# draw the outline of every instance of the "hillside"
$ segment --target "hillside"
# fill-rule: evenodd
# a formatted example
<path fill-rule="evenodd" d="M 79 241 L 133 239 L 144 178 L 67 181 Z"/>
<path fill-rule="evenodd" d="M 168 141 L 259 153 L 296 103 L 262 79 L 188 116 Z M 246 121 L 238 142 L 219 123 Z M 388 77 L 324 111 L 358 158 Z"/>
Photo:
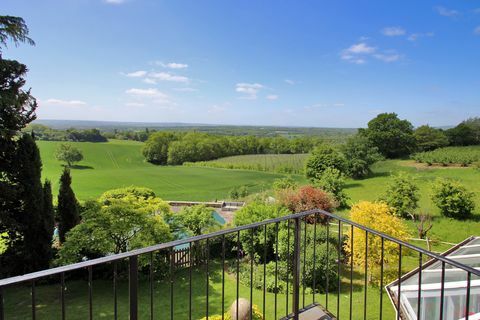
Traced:
<path fill-rule="evenodd" d="M 225 198 L 233 187 L 246 185 L 251 192 L 256 192 L 271 185 L 272 181 L 283 175 L 277 174 L 249 171 L 236 171 L 208 168 L 194 168 L 179 166 L 156 166 L 144 161 L 141 151 L 142 143 L 137 142 L 113 140 L 107 143 L 71 143 L 82 150 L 85 158 L 78 166 L 72 169 L 73 186 L 78 198 L 83 200 L 96 197 L 106 190 L 123 186 L 136 185 L 152 188 L 160 197 L 170 200 L 212 200 Z M 58 181 L 63 165 L 55 159 L 54 152 L 60 142 L 38 141 L 43 163 L 43 176 L 52 181 L 55 194 L 58 188 Z"/>

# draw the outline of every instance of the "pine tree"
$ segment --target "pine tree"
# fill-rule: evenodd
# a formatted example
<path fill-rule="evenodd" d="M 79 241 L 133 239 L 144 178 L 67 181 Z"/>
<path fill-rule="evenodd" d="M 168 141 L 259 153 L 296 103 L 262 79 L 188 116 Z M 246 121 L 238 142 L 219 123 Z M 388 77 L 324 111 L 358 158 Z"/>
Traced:
<path fill-rule="evenodd" d="M 78 209 L 78 203 L 75 197 L 75 195 L 71 187 L 71 180 L 70 171 L 68 168 L 64 168 L 64 170 L 60 179 L 60 187 L 58 197 L 58 203 L 59 231 L 60 242 L 63 243 L 65 240 L 65 236 L 68 231 L 77 225 L 80 221 Z"/>

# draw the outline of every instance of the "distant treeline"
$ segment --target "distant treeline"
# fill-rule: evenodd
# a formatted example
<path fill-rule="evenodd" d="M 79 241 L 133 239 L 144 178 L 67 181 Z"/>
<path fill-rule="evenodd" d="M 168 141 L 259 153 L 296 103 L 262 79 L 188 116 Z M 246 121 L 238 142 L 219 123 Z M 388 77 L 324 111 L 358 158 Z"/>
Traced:
<path fill-rule="evenodd" d="M 64 141 L 87 142 L 106 142 L 109 140 L 97 129 L 90 129 L 80 130 L 72 128 L 64 130 L 53 129 L 44 125 L 38 124 L 31 124 L 22 131 L 26 132 L 30 132 L 34 134 L 36 139 L 40 140 L 51 141 Z"/>
<path fill-rule="evenodd" d="M 242 136 L 224 136 L 193 132 L 187 133 L 157 132 L 150 135 L 143 149 L 143 153 L 147 161 L 156 164 L 164 165 L 167 164 L 176 165 L 188 162 L 206 161 L 228 156 L 252 154 L 286 154 L 309 153 L 314 147 L 324 143 L 322 139 L 318 137 L 306 136 L 291 138 L 290 139 L 282 136 L 272 137 Z"/>

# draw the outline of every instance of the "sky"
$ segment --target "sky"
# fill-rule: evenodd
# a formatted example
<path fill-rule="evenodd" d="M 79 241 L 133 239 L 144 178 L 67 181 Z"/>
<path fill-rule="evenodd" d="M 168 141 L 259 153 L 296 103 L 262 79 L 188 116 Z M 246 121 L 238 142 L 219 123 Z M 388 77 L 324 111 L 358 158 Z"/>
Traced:
<path fill-rule="evenodd" d="M 383 112 L 394 112 L 416 125 L 428 124 L 434 126 L 453 125 L 469 117 L 480 116 L 480 0 L 372 0 L 368 1 L 272 0 L 253 1 L 193 0 L 1 0 L 0 15 L 22 16 L 25 20 L 37 45 L 9 46 L 3 57 L 16 59 L 28 65 L 27 85 L 39 102 L 38 119 L 54 119 L 225 124 L 333 127 L 365 127 L 370 119 Z"/>

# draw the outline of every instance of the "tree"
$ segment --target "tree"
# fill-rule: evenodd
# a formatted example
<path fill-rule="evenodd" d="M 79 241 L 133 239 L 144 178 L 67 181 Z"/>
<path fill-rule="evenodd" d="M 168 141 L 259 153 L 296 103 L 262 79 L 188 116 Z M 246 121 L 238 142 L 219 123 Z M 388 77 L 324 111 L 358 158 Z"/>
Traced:
<path fill-rule="evenodd" d="M 347 202 L 350 198 L 344 193 L 345 182 L 345 178 L 343 174 L 338 170 L 334 168 L 326 168 L 318 179 L 313 180 L 315 187 L 319 188 L 331 194 L 337 203 L 339 207 L 347 207 Z"/>
<path fill-rule="evenodd" d="M 340 172 L 344 172 L 345 168 L 345 164 L 346 160 L 342 153 L 333 147 L 329 145 L 324 144 L 315 148 L 307 159 L 305 165 L 305 169 L 306 177 L 312 179 L 316 179 L 320 178 L 324 170 L 328 168 L 334 168 L 340 171 Z"/>
<path fill-rule="evenodd" d="M 83 160 L 83 156 L 82 151 L 70 144 L 67 144 L 64 143 L 60 144 L 55 152 L 55 158 L 59 161 L 61 161 L 66 162 L 68 167 L 71 167 L 73 162 L 74 163 Z"/>
<path fill-rule="evenodd" d="M 382 113 L 375 118 L 369 121 L 367 129 L 360 129 L 359 132 L 362 136 L 366 137 L 379 151 L 382 155 L 388 158 L 396 158 L 409 155 L 415 148 L 415 140 L 413 134 L 413 126 L 408 120 L 399 120 L 397 113 Z"/>
<path fill-rule="evenodd" d="M 359 179 L 368 176 L 371 172 L 370 168 L 374 163 L 383 159 L 379 152 L 377 147 L 373 146 L 371 142 L 366 138 L 358 134 L 348 139 L 346 144 L 343 146 L 342 151 L 346 160 L 346 174 L 355 179 Z"/>
<path fill-rule="evenodd" d="M 134 204 L 135 200 L 131 201 L 123 199 L 124 200 L 114 200 L 110 205 L 102 206 L 100 204 L 94 205 L 82 213 L 82 222 L 71 229 L 68 233 L 66 239 L 59 252 L 59 257 L 56 263 L 62 265 L 81 261 L 85 257 L 89 259 L 107 255 L 119 253 L 160 243 L 170 241 L 172 238 L 169 227 L 165 222 L 161 214 L 157 214 L 155 210 L 145 210 L 141 208 L 141 204 Z"/>
<path fill-rule="evenodd" d="M 45 203 L 41 178 L 41 173 L 42 165 L 39 151 L 32 136 L 28 134 L 23 134 L 17 142 L 16 153 L 14 157 L 17 169 L 15 177 L 15 181 L 18 191 L 17 196 L 21 204 L 13 218 L 17 226 L 16 230 L 17 236 L 14 241 L 10 241 L 8 250 L 6 255 L 11 257 L 9 268 L 12 268 L 12 273 L 26 273 L 48 268 L 51 256 L 51 236 L 54 229 L 46 230 L 44 223 L 46 219 L 44 209 Z"/>
<path fill-rule="evenodd" d="M 48 251 L 50 255 L 51 260 L 51 251 L 53 236 L 55 220 L 55 213 L 53 205 L 53 200 L 51 182 L 47 178 L 43 185 L 43 213 L 41 226 L 42 228 L 42 235 L 43 239 L 42 242 L 44 245 L 48 245 Z"/>
<path fill-rule="evenodd" d="M 390 182 L 387 187 L 384 195 L 382 196 L 381 201 L 384 201 L 387 205 L 393 209 L 394 214 L 400 217 L 411 217 L 414 221 L 415 216 L 413 211 L 418 207 L 419 195 L 419 188 L 415 185 L 411 176 L 400 171 Z"/>
<path fill-rule="evenodd" d="M 280 206 L 271 205 L 259 202 L 251 202 L 236 212 L 234 219 L 235 226 L 240 226 L 249 224 L 270 219 L 272 219 L 290 214 L 289 210 Z M 251 257 L 263 257 L 264 249 L 267 245 L 267 259 L 273 255 L 273 245 L 275 241 L 275 226 L 271 224 L 267 226 L 267 243 L 265 244 L 265 236 L 262 228 L 257 228 L 253 230 L 253 248 L 252 245 L 252 232 L 244 232 L 240 233 L 240 238 L 242 246 Z"/>
<path fill-rule="evenodd" d="M 149 136 L 142 149 L 142 153 L 147 161 L 156 164 L 163 165 L 167 165 L 168 155 L 168 151 L 170 143 L 178 139 L 175 134 L 168 132 L 155 132 Z"/>
<path fill-rule="evenodd" d="M 447 217 L 458 219 L 464 219 L 470 217 L 475 207 L 474 194 L 468 191 L 463 185 L 456 181 L 442 179 L 438 179 L 433 186 L 432 202 L 440 209 L 441 214 Z"/>
<path fill-rule="evenodd" d="M 191 236 L 197 236 L 212 231 L 216 227 L 220 225 L 213 216 L 213 209 L 205 206 L 206 205 L 196 205 L 198 206 L 185 207 L 179 212 L 173 216 L 175 221 L 175 225 L 182 226 L 185 231 Z"/>
<path fill-rule="evenodd" d="M 60 179 L 60 187 L 58 197 L 58 208 L 57 206 L 59 221 L 59 234 L 60 242 L 63 243 L 67 232 L 80 223 L 80 219 L 78 207 L 78 202 L 73 191 L 71 187 L 71 181 L 72 181 L 69 168 L 64 168 L 63 172 Z"/>
<path fill-rule="evenodd" d="M 464 146 L 473 145 L 477 143 L 475 131 L 472 126 L 463 122 L 453 128 L 446 130 L 446 134 L 449 140 L 451 146 Z"/>
<path fill-rule="evenodd" d="M 414 135 L 416 142 L 417 150 L 422 152 L 425 151 L 430 151 L 441 147 L 448 146 L 449 142 L 448 138 L 444 131 L 439 129 L 433 128 L 427 125 L 423 125 L 414 130 Z"/>
<path fill-rule="evenodd" d="M 407 241 L 409 235 L 407 227 L 402 220 L 392 214 L 392 210 L 386 203 L 379 203 L 363 201 L 354 205 L 351 210 L 350 216 L 350 220 L 366 227 L 371 228 L 384 233 L 400 240 Z M 380 237 L 369 234 L 367 240 L 365 231 L 358 228 L 354 228 L 353 235 L 353 248 L 350 241 L 347 241 L 345 250 L 353 261 L 354 265 L 363 267 L 367 261 L 369 275 L 368 276 L 370 282 L 377 282 L 380 275 L 380 268 L 382 264 L 382 242 Z M 396 278 L 399 255 L 398 245 L 390 241 L 384 241 L 383 263 L 384 267 L 384 281 L 387 282 Z M 365 254 L 366 244 L 368 240 L 368 260 Z"/>
<path fill-rule="evenodd" d="M 35 45 L 35 43 L 32 39 L 28 37 L 29 30 L 23 18 L 11 16 L 0 16 L 0 59 L 2 58 L 1 53 L 2 53 L 1 48 L 2 46 L 7 47 L 8 40 L 11 40 L 17 46 L 21 43 L 27 43 L 31 45 Z"/>
<path fill-rule="evenodd" d="M 21 191 L 16 181 L 18 170 L 17 162 L 15 161 L 16 151 L 18 141 L 17 136 L 20 131 L 36 118 L 35 112 L 37 105 L 35 98 L 30 94 L 30 90 L 26 91 L 22 88 L 25 84 L 26 66 L 14 60 L 7 60 L 2 58 L 2 47 L 6 47 L 8 41 L 10 40 L 16 45 L 23 42 L 34 44 L 28 36 L 28 29 L 23 19 L 18 17 L 0 16 L 0 235 L 7 239 L 12 254 L 3 254 L 0 263 L 1 267 L 0 272 L 8 275 L 5 266 L 10 266 L 15 258 L 14 247 L 16 243 L 21 243 L 21 226 L 17 220 L 22 210 L 22 199 L 18 196 Z M 10 268 L 13 273 L 18 273 L 23 270 Z"/>

